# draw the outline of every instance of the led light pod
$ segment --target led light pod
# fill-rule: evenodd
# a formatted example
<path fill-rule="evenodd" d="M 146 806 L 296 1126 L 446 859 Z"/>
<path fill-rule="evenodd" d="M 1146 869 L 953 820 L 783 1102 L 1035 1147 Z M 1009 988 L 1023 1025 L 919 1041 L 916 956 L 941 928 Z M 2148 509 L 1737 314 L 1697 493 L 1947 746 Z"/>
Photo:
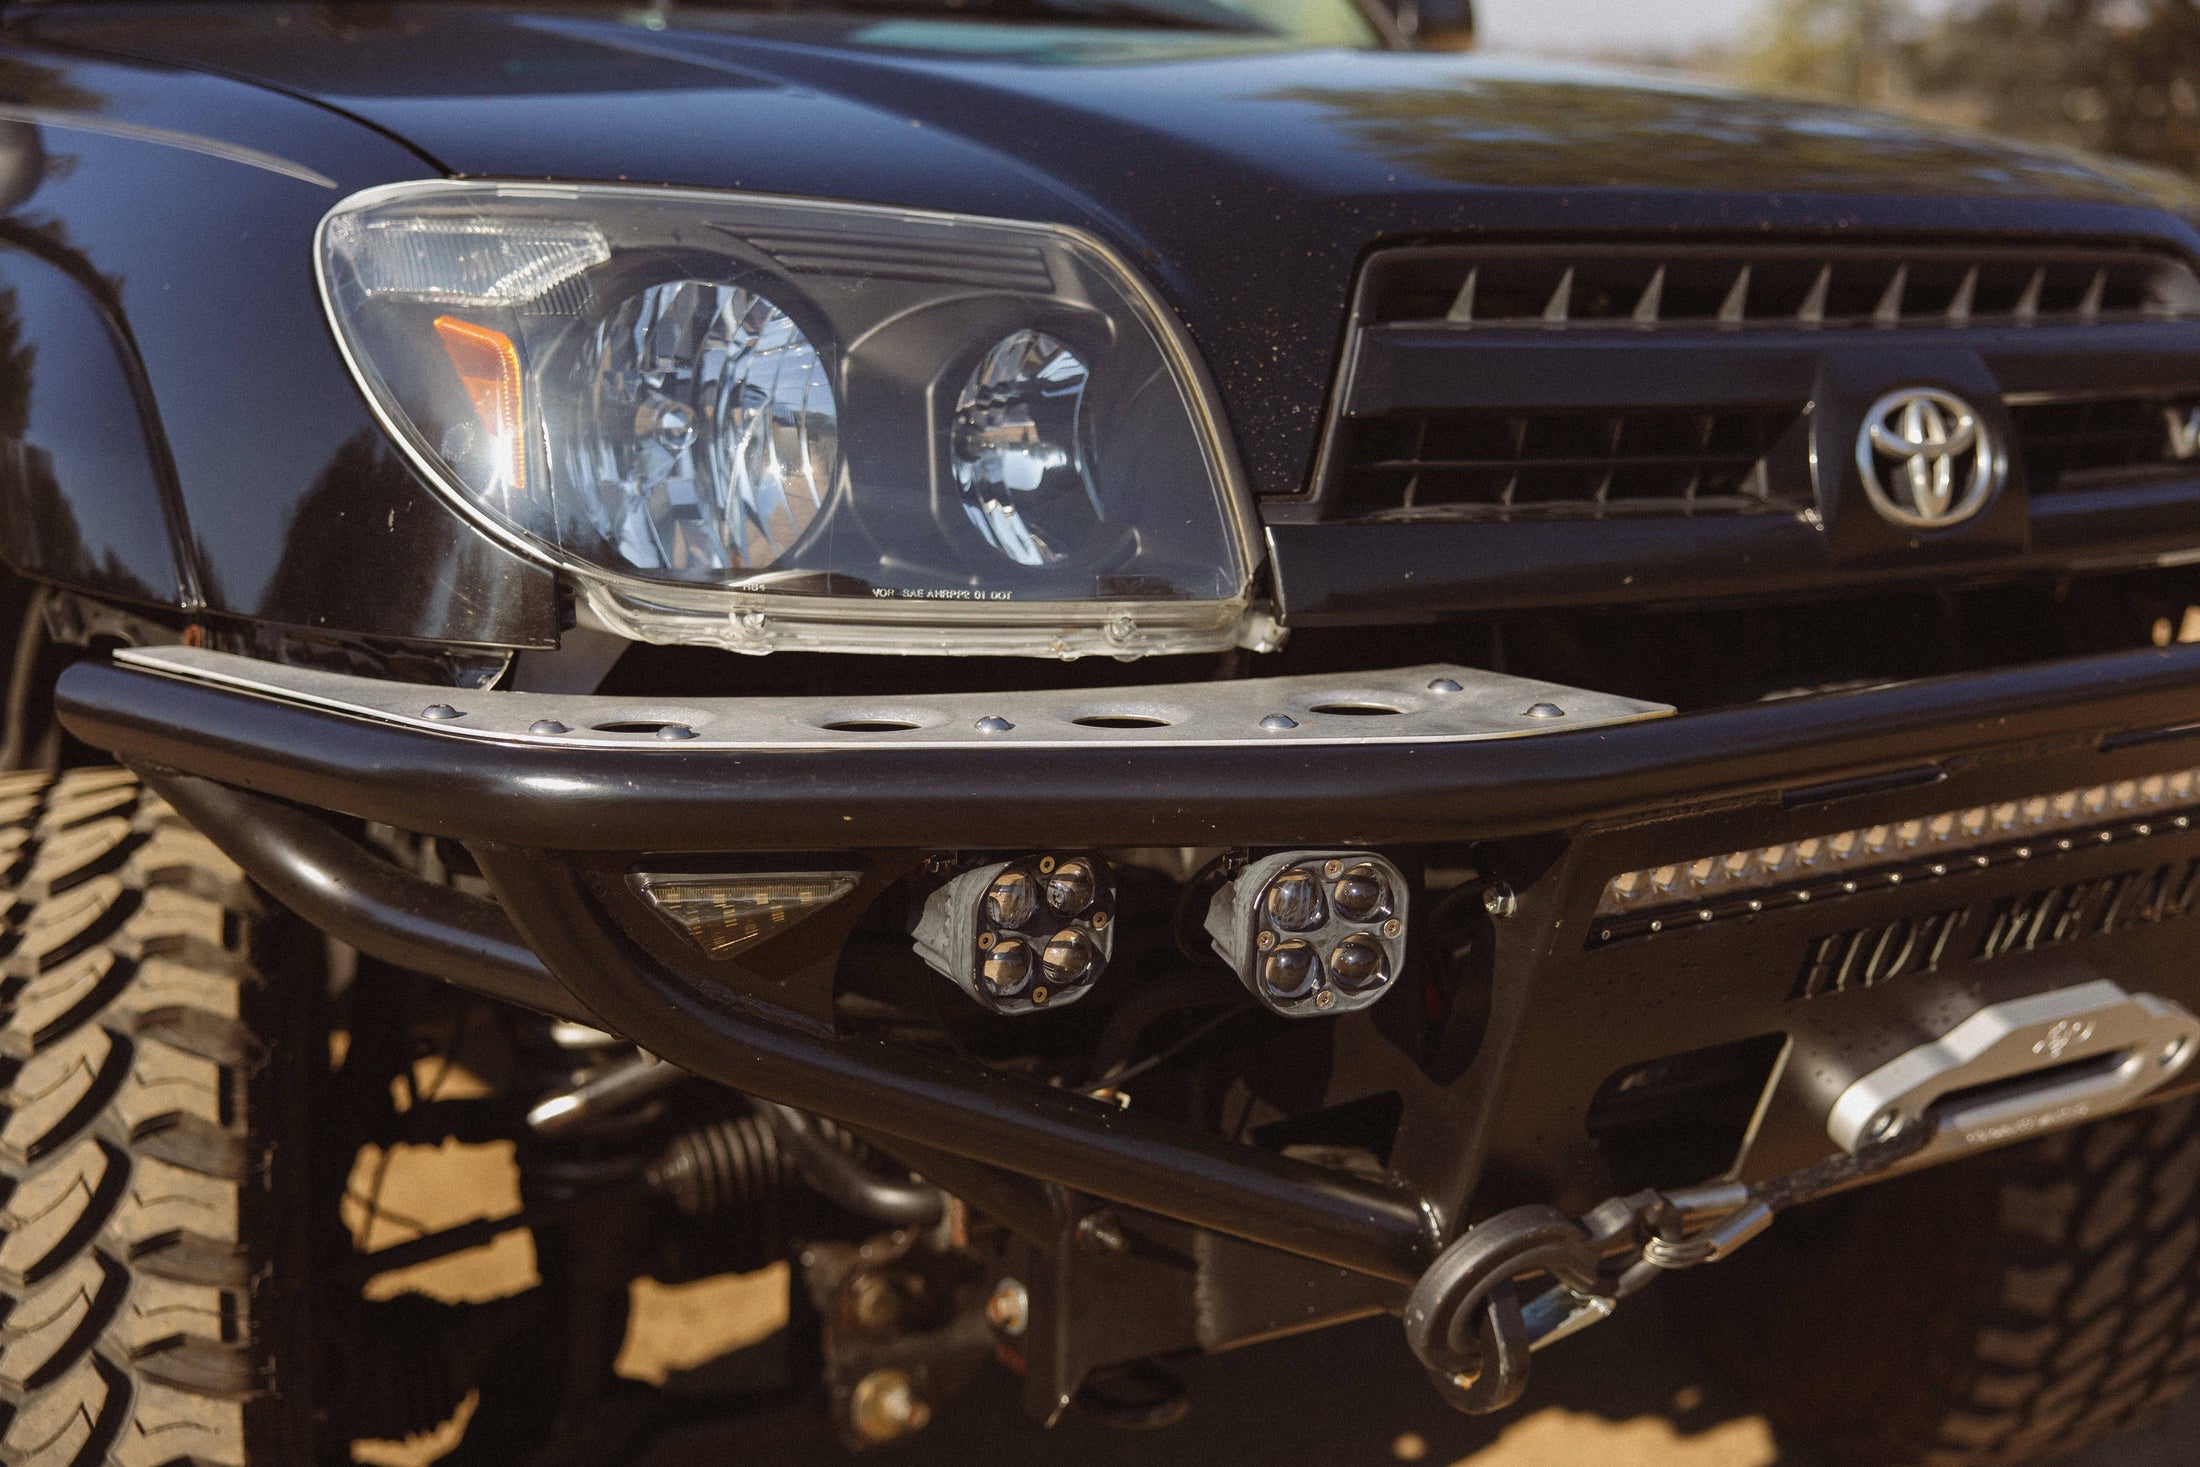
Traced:
<path fill-rule="evenodd" d="M 1105 971 L 1113 947 L 1115 890 L 1108 866 L 1093 856 L 1052 853 L 978 866 L 958 873 L 928 894 L 912 933 L 919 956 L 986 1008 L 1004 1016 L 1060 1007 L 1083 997 Z"/>
<path fill-rule="evenodd" d="M 1319 1017 L 1357 1011 L 1382 998 L 1404 969 L 1408 891 L 1402 873 L 1387 859 L 1367 852 L 1299 852 L 1268 856 L 1252 863 L 1213 896 L 1205 924 L 1216 951 L 1234 968 L 1249 991 L 1273 1012 L 1289 1017 Z"/>

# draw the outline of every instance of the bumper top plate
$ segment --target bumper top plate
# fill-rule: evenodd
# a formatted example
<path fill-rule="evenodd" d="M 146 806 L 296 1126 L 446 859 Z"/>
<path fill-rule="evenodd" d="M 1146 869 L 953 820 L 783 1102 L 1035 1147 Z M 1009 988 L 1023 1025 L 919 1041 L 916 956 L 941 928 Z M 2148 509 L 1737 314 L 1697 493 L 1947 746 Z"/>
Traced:
<path fill-rule="evenodd" d="M 123 650 L 114 659 L 128 667 L 453 738 L 562 748 L 796 750 L 1031 748 L 1098 749 L 1467 743 L 1605 727 L 1670 715 L 1668 706 L 1489 672 L 1438 664 L 1376 672 L 1102 689 L 1042 690 L 888 698 L 732 697 L 665 702 L 638 698 L 440 688 L 292 667 L 220 652 L 179 646 Z"/>

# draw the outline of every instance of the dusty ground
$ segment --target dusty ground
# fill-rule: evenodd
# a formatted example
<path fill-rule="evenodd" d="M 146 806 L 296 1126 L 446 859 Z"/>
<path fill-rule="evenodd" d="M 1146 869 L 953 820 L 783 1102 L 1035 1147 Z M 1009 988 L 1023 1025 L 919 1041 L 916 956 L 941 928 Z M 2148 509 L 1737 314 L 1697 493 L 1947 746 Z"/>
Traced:
<path fill-rule="evenodd" d="M 1527 1402 L 1494 1422 L 1462 1419 L 1437 1402 L 1406 1350 L 1397 1323 L 1388 1318 L 1196 1362 L 1185 1372 L 1195 1405 L 1186 1423 L 1165 1432 L 1125 1434 L 1073 1417 L 1049 1434 L 1022 1417 L 1006 1375 L 945 1406 L 923 1437 L 868 1460 L 961 1467 L 1046 1463 L 1048 1467 L 1228 1467 L 1311 1461 L 1342 1467 L 1408 1462 L 1486 1467 L 1838 1467 L 1784 1452 L 1764 1423 L 1722 1399 L 1699 1378 L 1651 1293 L 1614 1319 L 1544 1356 Z M 619 1365 L 623 1374 L 653 1383 L 771 1335 L 785 1315 L 786 1270 L 668 1288 L 643 1281 L 633 1291 L 633 1325 Z M 508 1147 L 399 1148 L 386 1162 L 376 1214 L 355 1203 L 350 1222 L 368 1247 L 386 1247 L 420 1231 L 516 1211 L 519 1199 Z M 379 1295 L 414 1289 L 455 1301 L 496 1297 L 534 1282 L 534 1251 L 524 1232 L 493 1245 L 376 1280 Z M 2150 1433 L 2068 1463 L 2066 1467 L 2190 1467 L 2200 1460 L 2200 1399 Z M 424 1442 L 359 1444 L 354 1459 L 390 1467 L 424 1467 L 456 1438 L 454 1428 Z M 835 1448 L 793 1443 L 754 1458 L 781 1467 L 823 1467 L 851 1460 Z M 354 1173 L 355 1196 L 371 1195 L 383 1158 L 369 1154 Z M 648 1466 L 703 1460 L 704 1443 L 661 1452 Z"/>

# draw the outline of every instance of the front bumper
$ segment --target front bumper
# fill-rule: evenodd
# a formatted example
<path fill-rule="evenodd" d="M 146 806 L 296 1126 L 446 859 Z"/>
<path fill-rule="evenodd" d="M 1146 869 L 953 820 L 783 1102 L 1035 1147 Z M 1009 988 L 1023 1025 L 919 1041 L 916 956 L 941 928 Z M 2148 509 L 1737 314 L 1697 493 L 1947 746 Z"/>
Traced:
<path fill-rule="evenodd" d="M 882 1134 L 1383 1279 L 1408 1280 L 1462 1221 L 1528 1199 L 1582 1209 L 1625 1185 L 1701 1178 L 1632 1174 L 1657 1163 L 1628 1086 L 1656 1090 L 1675 1055 L 1761 1055 L 1729 1153 L 1672 1164 L 1771 1176 L 1833 1155 L 1826 1116 L 1844 1085 L 1992 1003 L 2106 977 L 2200 1010 L 2200 976 L 2181 917 L 2200 908 L 2200 793 L 2062 830 L 2061 844 L 2000 845 L 1981 860 L 1878 865 L 1858 879 L 1621 929 L 1599 911 L 1613 876 L 2061 791 L 2116 787 L 2200 765 L 2200 648 L 2177 647 L 1691 714 L 1457 669 L 1120 693 L 932 699 L 903 707 L 749 700 L 618 707 L 372 682 L 181 649 L 135 652 L 68 670 L 57 693 L 69 729 L 162 780 L 182 775 L 468 843 L 503 904 L 488 945 L 509 968 L 514 941 L 603 1022 L 687 1069 Z M 875 893 L 927 851 L 1080 847 L 1369 846 L 1402 852 L 1412 868 L 1472 869 L 1465 892 L 1505 890 L 1483 930 L 1422 943 L 1420 994 L 1327 1022 L 1323 1109 L 1383 1100 L 1401 1113 L 1382 1181 L 1342 1174 L 1084 1097 L 834 1031 L 835 927 L 819 917 L 726 964 L 687 962 L 619 908 L 622 873 L 662 853 L 854 852 L 871 868 Z M 1932 920 L 1933 960 L 1861 966 L 1853 982 L 1811 978 L 1813 955 L 1885 946 Z M 1618 1087 L 1617 1130 L 1589 1124 Z"/>
<path fill-rule="evenodd" d="M 56 691 L 63 722 L 79 737 L 128 761 L 144 761 L 422 833 L 551 849 L 672 851 L 992 848 L 1074 842 L 1092 846 L 1364 844 L 1476 841 L 1563 830 L 1638 813 L 1738 800 L 1793 808 L 1889 774 L 1930 783 L 1982 767 L 2074 755 L 2083 767 L 2029 781 L 2085 783 L 2124 767 L 2110 751 L 2200 721 L 2200 647 L 2175 647 L 1673 716 L 1661 706 L 1455 668 L 1090 694 L 956 695 L 882 707 L 853 700 L 704 700 L 674 705 L 412 687 L 183 648 L 147 649 L 69 668 Z M 1471 710 L 1457 714 L 1426 687 L 1444 676 L 1462 682 Z M 1073 719 L 1190 715 L 1167 726 L 1089 726 Z M 1391 716 L 1313 714 L 1314 704 L 1404 707 Z M 831 732 L 832 723 L 917 723 L 906 730 Z M 652 731 L 668 723 L 696 731 L 694 740 L 661 740 Z M 1275 732 L 1257 725 L 1271 711 L 1298 724 Z M 994 736 L 975 728 L 990 716 L 1015 726 Z M 1562 717 L 1528 719 L 1536 704 L 1556 704 Z M 582 732 L 532 733 L 547 720 Z M 430 719 L 430 704 L 463 716 Z"/>

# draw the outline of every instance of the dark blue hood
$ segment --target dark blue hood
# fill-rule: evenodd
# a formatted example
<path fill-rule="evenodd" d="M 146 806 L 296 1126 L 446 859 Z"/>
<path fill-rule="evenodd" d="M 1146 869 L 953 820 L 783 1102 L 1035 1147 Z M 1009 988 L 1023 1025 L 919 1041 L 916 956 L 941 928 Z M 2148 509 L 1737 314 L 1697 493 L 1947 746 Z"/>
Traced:
<path fill-rule="evenodd" d="M 684 11 L 621 21 L 608 12 L 446 6 L 308 7 L 245 5 L 83 10 L 36 23 L 52 39 L 214 68 L 321 101 L 400 137 L 441 168 L 458 174 L 641 181 L 819 196 L 1057 221 L 1093 230 L 1141 263 L 1186 319 L 1221 383 L 1257 488 L 1288 491 L 1304 479 L 1356 262 L 1376 242 L 1488 233 L 1853 231 L 2149 234 L 2189 245 L 2185 186 L 2154 175 L 1852 111 L 1741 96 L 1673 81 L 1471 57 L 1292 48 L 1255 35 L 938 19 Z"/>

